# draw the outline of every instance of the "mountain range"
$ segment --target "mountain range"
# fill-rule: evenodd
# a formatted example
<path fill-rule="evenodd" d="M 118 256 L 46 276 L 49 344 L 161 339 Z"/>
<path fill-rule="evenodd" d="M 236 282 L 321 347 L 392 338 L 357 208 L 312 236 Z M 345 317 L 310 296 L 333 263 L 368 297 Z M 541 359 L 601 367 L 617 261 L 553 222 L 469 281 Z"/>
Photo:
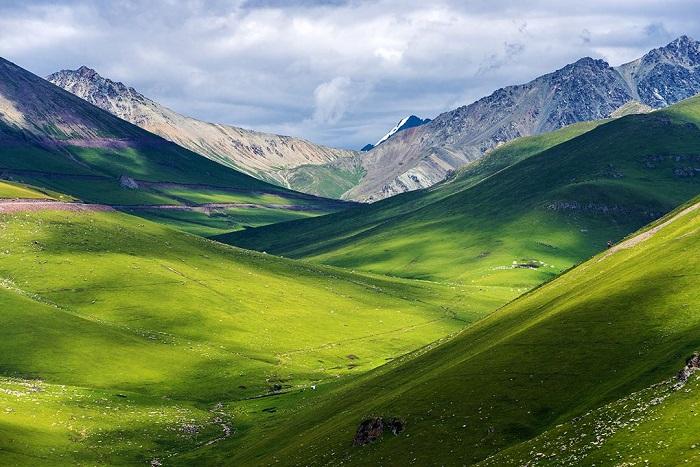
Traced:
<path fill-rule="evenodd" d="M 146 97 L 131 87 L 100 76 L 95 70 L 83 66 L 75 70 L 64 70 L 48 75 L 47 80 L 120 118 L 222 164 L 265 181 L 306 193 L 321 194 L 306 178 L 297 183 L 298 174 L 294 169 L 330 163 L 339 159 L 345 159 L 332 167 L 347 168 L 350 177 L 354 176 L 357 152 L 320 146 L 298 138 L 254 131 L 227 125 L 210 123 L 184 116 Z M 346 188 L 342 184 L 336 191 Z"/>
<path fill-rule="evenodd" d="M 364 155 L 362 161 L 366 174 L 358 185 L 344 194 L 345 198 L 364 201 L 374 201 L 403 192 L 427 187 L 442 180 L 454 170 L 480 158 L 491 149 L 518 137 L 545 133 L 576 122 L 594 120 L 612 116 L 621 109 L 634 103 L 652 108 L 661 108 L 700 92 L 700 43 L 686 36 L 682 36 L 665 46 L 651 51 L 635 61 L 614 68 L 601 59 L 583 58 L 556 71 L 537 78 L 526 84 L 505 87 L 473 103 L 442 114 L 427 124 L 404 131 Z"/>
<path fill-rule="evenodd" d="M 700 92 L 700 43 L 686 36 L 682 36 L 667 45 L 653 50 L 636 60 L 614 68 L 602 60 L 587 57 L 524 84 L 505 87 L 473 103 L 442 114 L 433 120 L 410 116 L 403 119 L 375 144 L 366 145 L 360 153 L 323 147 L 299 139 L 256 132 L 224 125 L 211 124 L 183 116 L 145 97 L 132 88 L 102 77 L 87 67 L 57 72 L 46 78 L 51 82 L 128 121 L 212 159 L 261 179 L 300 191 L 328 197 L 371 202 L 407 191 L 428 187 L 446 178 L 455 170 L 480 158 L 488 151 L 517 137 L 540 134 L 577 122 L 594 120 L 661 108 Z"/>

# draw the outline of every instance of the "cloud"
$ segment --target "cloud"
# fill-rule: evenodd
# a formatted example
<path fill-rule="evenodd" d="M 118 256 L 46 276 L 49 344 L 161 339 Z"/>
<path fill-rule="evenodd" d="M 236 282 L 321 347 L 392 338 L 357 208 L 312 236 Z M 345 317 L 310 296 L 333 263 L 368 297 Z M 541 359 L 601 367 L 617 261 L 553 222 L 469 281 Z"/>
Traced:
<path fill-rule="evenodd" d="M 320 124 L 335 124 L 342 118 L 353 97 L 351 90 L 352 84 L 349 78 L 345 77 L 338 77 L 328 82 L 324 82 L 317 87 L 314 92 L 314 98 L 315 104 L 314 108 L 313 121 Z"/>
<path fill-rule="evenodd" d="M 458 0 L 188 0 L 21 0 L 0 1 L 0 55 L 43 76 L 59 69 L 90 65 L 106 76 L 122 81 L 182 113 L 211 121 L 300 136 L 325 144 L 356 148 L 379 138 L 402 117 L 413 113 L 427 118 L 472 101 L 504 85 L 522 83 L 585 56 L 603 58 L 615 65 L 635 58 L 683 33 L 700 39 L 700 24 L 697 20 L 697 0 L 673 0 L 665 3 L 651 0 L 591 0 L 576 3 L 553 0 L 532 0 L 525 5 L 519 0 L 462 1 Z"/>

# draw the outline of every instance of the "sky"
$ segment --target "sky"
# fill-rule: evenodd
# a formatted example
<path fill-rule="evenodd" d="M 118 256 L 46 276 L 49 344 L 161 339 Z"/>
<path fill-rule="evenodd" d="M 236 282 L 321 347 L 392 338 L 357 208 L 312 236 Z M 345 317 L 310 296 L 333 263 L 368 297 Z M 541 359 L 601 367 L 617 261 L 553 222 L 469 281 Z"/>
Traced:
<path fill-rule="evenodd" d="M 613 66 L 629 61 L 684 34 L 700 40 L 700 0 L 587 0 L 581 3 L 558 0 L 424 0 L 420 1 L 376 0 L 149 0 L 82 1 L 76 0 L 0 0 L 0 55 L 41 76 L 85 65 L 97 70 L 101 75 L 128 84 L 147 96 L 183 114 L 209 121 L 301 137 L 326 145 L 355 149 L 380 138 L 400 119 L 412 113 L 424 118 L 470 103 L 505 85 L 523 83 L 586 56 L 605 59 Z"/>

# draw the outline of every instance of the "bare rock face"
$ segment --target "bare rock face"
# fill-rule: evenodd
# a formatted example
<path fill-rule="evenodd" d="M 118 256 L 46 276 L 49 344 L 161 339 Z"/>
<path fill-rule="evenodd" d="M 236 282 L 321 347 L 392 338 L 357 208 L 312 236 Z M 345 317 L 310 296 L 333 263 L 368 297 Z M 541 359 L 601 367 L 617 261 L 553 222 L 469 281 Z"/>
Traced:
<path fill-rule="evenodd" d="M 304 165 L 326 165 L 345 158 L 354 160 L 358 156 L 356 152 L 317 145 L 302 139 L 253 131 L 231 126 L 208 123 L 181 115 L 144 96 L 133 88 L 100 76 L 96 71 L 84 66 L 76 70 L 63 70 L 48 76 L 47 80 L 104 110 L 120 118 L 222 164 L 264 180 L 301 191 L 314 192 L 305 190 L 303 186 L 291 186 L 286 171 Z"/>
<path fill-rule="evenodd" d="M 682 387 L 688 380 L 691 375 L 700 368 L 700 354 L 695 353 L 686 360 L 686 365 L 681 369 L 677 375 L 677 382 L 675 386 L 677 388 Z"/>
<path fill-rule="evenodd" d="M 614 68 L 604 61 L 586 57 L 525 84 L 505 87 L 473 103 L 442 114 L 427 124 L 400 132 L 367 153 L 363 159 L 366 175 L 360 184 L 346 193 L 344 198 L 371 202 L 406 191 L 427 187 L 444 179 L 449 172 L 480 158 L 489 150 L 515 138 L 548 132 L 576 122 L 621 116 L 636 112 L 645 112 L 672 104 L 700 92 L 700 43 L 684 35 L 664 47 L 653 50 L 637 60 Z"/>
<path fill-rule="evenodd" d="M 404 431 L 405 425 L 404 421 L 396 417 L 388 418 L 376 417 L 372 417 L 361 422 L 356 432 L 353 442 L 353 446 L 363 446 L 374 442 L 380 439 L 383 435 L 385 431 L 390 431 L 395 437 Z"/>
<path fill-rule="evenodd" d="M 121 187 L 131 189 L 138 189 L 139 187 L 137 181 L 130 177 L 126 175 L 122 175 L 120 178 L 119 182 Z"/>

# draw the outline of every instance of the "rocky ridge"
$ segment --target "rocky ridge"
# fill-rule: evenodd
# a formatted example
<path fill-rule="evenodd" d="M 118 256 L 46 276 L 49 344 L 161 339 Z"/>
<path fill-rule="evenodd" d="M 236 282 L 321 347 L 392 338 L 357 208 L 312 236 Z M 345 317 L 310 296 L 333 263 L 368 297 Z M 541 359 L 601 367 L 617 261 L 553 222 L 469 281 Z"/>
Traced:
<path fill-rule="evenodd" d="M 302 186 L 291 186 L 289 171 L 300 166 L 328 164 L 342 158 L 358 158 L 356 152 L 317 145 L 302 139 L 254 131 L 231 126 L 205 122 L 182 115 L 146 97 L 134 89 L 123 84 L 100 76 L 95 70 L 83 66 L 75 70 L 63 70 L 52 74 L 45 79 L 118 117 L 213 160 L 263 180 L 304 192 L 316 194 Z"/>
<path fill-rule="evenodd" d="M 518 137 L 548 132 L 576 122 L 620 116 L 632 112 L 644 112 L 666 106 L 700 93 L 700 43 L 686 36 L 682 36 L 667 45 L 653 50 L 637 60 L 614 68 L 603 60 L 586 57 L 525 84 L 505 87 L 473 103 L 442 114 L 428 124 L 402 131 L 367 153 L 363 159 L 366 175 L 360 184 L 346 193 L 345 198 L 371 202 L 403 192 L 427 187 L 442 180 L 454 170 L 480 158 L 489 150 Z"/>

